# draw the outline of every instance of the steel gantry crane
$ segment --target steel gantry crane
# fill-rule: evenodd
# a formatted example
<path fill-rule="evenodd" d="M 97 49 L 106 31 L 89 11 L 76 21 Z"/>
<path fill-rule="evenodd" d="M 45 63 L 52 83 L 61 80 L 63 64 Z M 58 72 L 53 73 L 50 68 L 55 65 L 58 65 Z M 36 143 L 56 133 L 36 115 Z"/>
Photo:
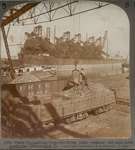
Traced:
<path fill-rule="evenodd" d="M 39 0 L 39 1 L 23 3 L 16 7 L 11 8 L 7 11 L 9 12 L 5 14 L 0 22 L 0 26 L 2 31 L 3 38 L 9 63 L 10 67 L 10 73 L 13 80 L 15 77 L 15 72 L 13 66 L 11 57 L 8 43 L 7 39 L 7 35 L 4 27 L 12 22 L 18 22 L 16 23 L 22 22 L 24 26 L 25 25 L 33 25 L 33 23 L 24 23 L 23 21 L 27 22 L 29 19 L 34 21 L 34 24 L 38 24 L 48 22 L 54 21 L 65 18 L 81 14 L 82 13 L 83 13 L 94 10 L 110 5 L 109 3 L 102 4 L 101 2 L 97 2 L 95 7 L 94 8 L 90 8 L 88 9 L 75 12 L 75 10 L 76 6 L 72 7 L 79 2 L 79 0 L 61 0 L 62 3 L 64 1 L 64 3 L 60 4 L 59 2 L 61 1 L 57 0 Z M 37 13 L 36 10 L 36 6 L 41 3 L 41 1 L 43 5 L 46 11 L 46 12 L 39 11 L 41 12 Z M 63 10 L 64 8 L 65 13 L 64 13 L 65 15 L 59 17 L 55 17 L 56 11 L 60 9 Z M 46 14 L 50 15 L 48 16 L 49 20 L 45 21 L 36 21 L 38 20 L 40 20 L 39 17 Z M 22 18 L 21 17 L 28 11 L 30 12 L 28 17 Z M 34 18 L 36 18 L 38 19 L 36 20 Z M 52 13 L 53 11 L 53 15 Z M 61 14 L 63 14 L 62 12 Z M 59 4 L 56 4 L 57 3 Z"/>
<path fill-rule="evenodd" d="M 33 3 L 30 3 L 22 5 L 23 6 L 17 9 L 12 8 L 8 11 L 10 12 L 9 14 L 5 14 L 5 15 L 0 22 L 0 27 L 2 32 L 4 44 L 5 44 L 6 51 L 8 59 L 8 60 L 10 67 L 10 74 L 12 79 L 16 78 L 15 77 L 15 73 L 11 57 L 8 43 L 7 38 L 7 36 L 5 30 L 5 26 L 12 22 L 13 20 L 18 18 L 18 17 L 22 15 L 31 9 L 39 4 L 41 2 L 37 2 Z"/>

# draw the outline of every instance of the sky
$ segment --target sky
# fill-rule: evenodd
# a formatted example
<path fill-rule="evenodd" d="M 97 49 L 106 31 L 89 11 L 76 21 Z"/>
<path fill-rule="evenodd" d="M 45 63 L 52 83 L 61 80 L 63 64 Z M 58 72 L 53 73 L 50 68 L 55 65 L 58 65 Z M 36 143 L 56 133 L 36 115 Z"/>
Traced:
<path fill-rule="evenodd" d="M 52 22 L 40 24 L 43 26 L 43 31 L 45 32 L 46 27 L 51 27 L 51 33 L 53 36 L 54 26 L 56 27 L 56 36 L 59 37 L 66 31 L 70 31 L 71 33 L 71 38 L 75 34 L 80 32 L 82 35 L 82 40 L 86 40 L 86 34 L 89 36 L 96 36 L 94 37 L 104 36 L 104 33 L 107 29 L 108 33 L 108 52 L 112 55 L 120 54 L 122 56 L 127 57 L 129 54 L 129 21 L 127 16 L 125 12 L 120 8 L 112 4 L 105 7 L 91 11 L 75 16 L 59 20 Z M 14 44 L 23 44 L 26 38 L 25 36 L 25 32 L 30 32 L 34 29 L 32 28 L 36 25 L 25 26 L 21 26 L 21 25 L 17 26 L 13 26 L 11 25 L 8 36 L 8 41 L 9 45 Z M 78 7 L 75 9 L 80 10 L 88 9 L 96 6 L 94 2 L 82 1 L 84 2 L 79 2 Z M 10 47 L 11 56 L 16 57 L 21 48 L 20 46 L 10 46 L 9 49 Z M 4 58 L 6 57 L 6 53 L 4 45 L 2 39 L 1 52 L 1 57 Z M 61 10 L 57 12 L 56 16 L 60 16 L 63 12 L 63 9 L 61 12 Z M 44 14 L 40 19 L 39 21 L 44 20 L 46 16 Z M 7 26 L 6 29 L 7 31 Z"/>

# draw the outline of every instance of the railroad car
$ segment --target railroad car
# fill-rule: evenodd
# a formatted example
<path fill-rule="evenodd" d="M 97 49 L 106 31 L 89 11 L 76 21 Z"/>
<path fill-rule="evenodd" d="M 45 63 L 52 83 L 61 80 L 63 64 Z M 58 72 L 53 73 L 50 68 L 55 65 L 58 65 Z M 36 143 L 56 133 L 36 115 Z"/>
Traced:
<path fill-rule="evenodd" d="M 11 89 L 13 89 L 12 86 L 15 86 L 18 91 L 21 95 L 25 90 L 28 96 L 27 98 L 30 102 L 28 105 L 30 106 L 38 117 L 43 123 L 45 125 L 54 124 L 62 121 L 63 122 L 69 123 L 77 121 L 83 119 L 87 118 L 90 113 L 98 114 L 101 113 L 108 111 L 112 108 L 112 106 L 116 101 L 114 92 L 106 87 L 99 83 L 88 82 L 88 87 L 84 85 L 79 85 L 72 88 L 66 91 L 58 90 L 56 86 L 56 79 L 50 81 L 49 83 L 45 81 L 41 81 L 33 76 L 31 76 L 27 74 L 27 80 L 24 81 L 29 81 L 24 83 L 23 84 L 21 79 L 24 79 L 24 77 L 20 77 L 17 81 L 22 82 L 20 83 L 12 82 L 6 85 Z M 48 87 L 54 87 L 55 85 L 55 90 L 53 90 L 49 92 L 48 93 L 46 87 L 42 88 L 41 84 L 48 84 L 50 83 L 52 84 Z M 28 87 L 32 87 L 35 89 L 39 90 L 41 92 L 31 92 L 31 88 Z M 32 101 L 37 101 L 40 103 L 32 103 Z M 21 100 L 22 96 L 20 96 Z M 14 92 L 14 90 L 11 91 Z"/>
<path fill-rule="evenodd" d="M 96 115 L 110 110 L 115 102 L 116 102 L 114 92 L 109 89 L 105 88 L 102 84 L 89 82 L 89 90 L 87 87 L 83 87 L 83 91 L 81 86 L 75 87 L 65 92 L 59 93 L 53 93 L 53 95 L 47 99 L 46 97 L 37 97 L 38 100 L 42 99 L 42 103 L 34 106 L 32 104 L 31 106 L 42 122 L 46 125 L 48 125 L 50 123 L 56 123 L 60 121 L 65 121 L 63 122 L 69 123 L 73 122 L 87 118 L 90 113 L 94 113 Z"/>

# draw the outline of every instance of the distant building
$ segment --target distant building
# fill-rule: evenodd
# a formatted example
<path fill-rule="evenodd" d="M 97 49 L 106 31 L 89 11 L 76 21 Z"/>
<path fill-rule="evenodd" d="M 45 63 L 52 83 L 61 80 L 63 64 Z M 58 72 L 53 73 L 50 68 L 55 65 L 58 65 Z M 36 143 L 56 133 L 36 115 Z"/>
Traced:
<path fill-rule="evenodd" d="M 51 34 L 51 29 L 52 28 L 48 27 L 46 29 L 46 37 L 50 42 Z"/>
<path fill-rule="evenodd" d="M 64 41 L 70 40 L 70 31 L 65 32 L 63 33 L 63 37 Z"/>
<path fill-rule="evenodd" d="M 35 27 L 33 32 L 39 37 L 42 37 L 42 27 L 43 26 L 39 25 Z"/>
<path fill-rule="evenodd" d="M 93 36 L 91 37 L 89 37 L 87 41 L 90 43 L 94 43 L 95 41 L 95 37 Z"/>
<path fill-rule="evenodd" d="M 77 33 L 79 34 L 75 34 L 74 41 L 77 42 L 81 42 L 81 33 Z"/>

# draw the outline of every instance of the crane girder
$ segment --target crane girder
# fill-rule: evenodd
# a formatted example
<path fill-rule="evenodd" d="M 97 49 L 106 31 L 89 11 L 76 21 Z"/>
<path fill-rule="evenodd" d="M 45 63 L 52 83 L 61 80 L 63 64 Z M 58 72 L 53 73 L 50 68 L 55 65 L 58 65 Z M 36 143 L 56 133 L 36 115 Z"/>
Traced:
<path fill-rule="evenodd" d="M 28 3 L 23 6 L 19 9 L 15 9 L 11 8 L 11 12 L 9 16 L 4 16 L 4 17 L 1 21 L 1 26 L 5 26 L 10 23 L 15 19 L 27 12 L 27 11 L 31 9 L 40 3 L 41 2 L 37 2 L 33 3 Z"/>

